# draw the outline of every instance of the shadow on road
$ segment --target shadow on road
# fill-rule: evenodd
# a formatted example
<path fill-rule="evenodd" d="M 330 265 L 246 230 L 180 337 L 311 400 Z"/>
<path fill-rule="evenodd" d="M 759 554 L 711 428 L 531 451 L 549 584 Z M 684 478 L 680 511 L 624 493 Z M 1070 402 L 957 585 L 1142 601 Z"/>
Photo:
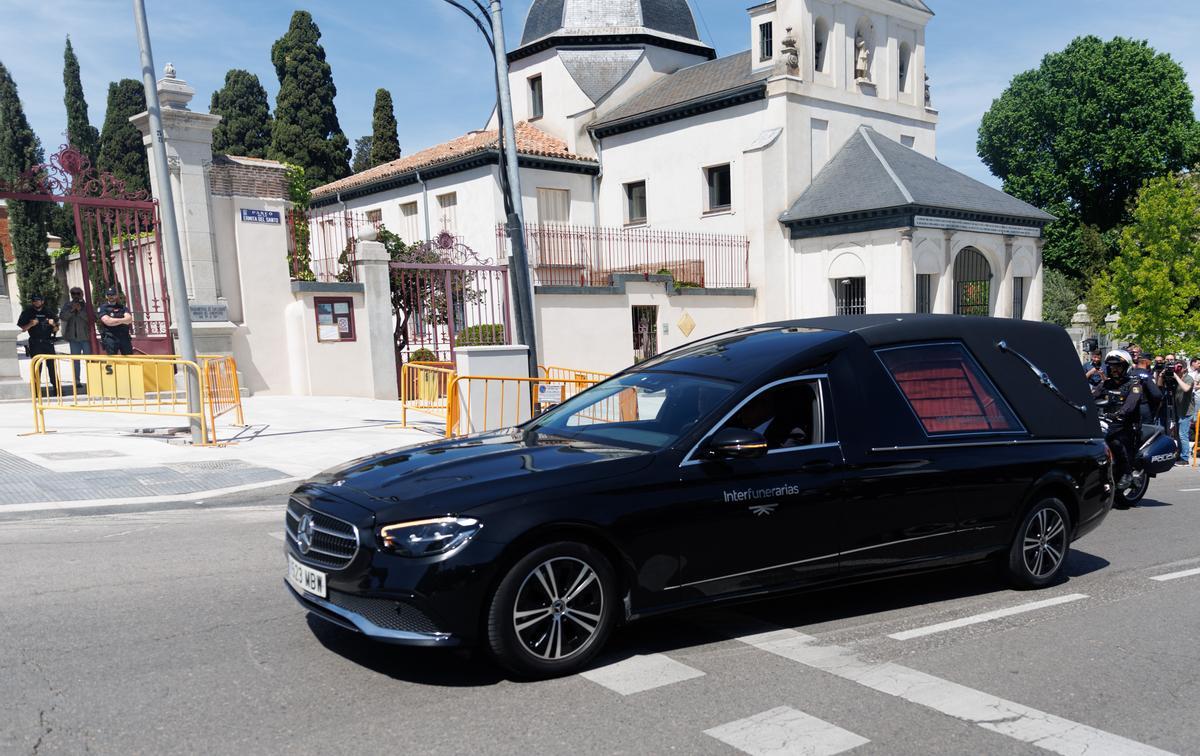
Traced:
<path fill-rule="evenodd" d="M 814 625 L 989 594 L 1012 593 L 1016 604 L 1024 593 L 1012 591 L 992 565 L 973 565 L 959 568 L 819 590 L 797 592 L 766 599 L 737 602 L 739 612 L 771 625 L 800 629 Z M 396 647 L 375 643 L 309 615 L 308 623 L 317 640 L 330 650 L 359 665 L 398 680 L 425 685 L 451 687 L 482 687 L 513 679 L 480 651 Z M 730 627 L 712 622 L 713 607 L 707 607 L 644 620 L 616 629 L 607 648 L 590 667 L 599 667 L 643 654 L 668 653 L 727 639 Z M 1074 548 L 1069 554 L 1064 583 L 1108 567 L 1107 559 Z"/>

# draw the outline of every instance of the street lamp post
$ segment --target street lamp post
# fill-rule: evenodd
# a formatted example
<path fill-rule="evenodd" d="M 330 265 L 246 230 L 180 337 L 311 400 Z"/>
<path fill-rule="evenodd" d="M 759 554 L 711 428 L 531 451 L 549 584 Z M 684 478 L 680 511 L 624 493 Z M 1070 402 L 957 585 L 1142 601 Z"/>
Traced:
<path fill-rule="evenodd" d="M 469 0 L 482 15 L 478 16 L 458 0 L 443 0 L 470 17 L 486 40 L 495 60 L 495 80 L 497 92 L 498 133 L 501 144 L 501 185 L 505 200 L 506 226 L 512 249 L 509 270 L 513 293 L 517 336 L 528 347 L 528 375 L 534 378 L 539 376 L 533 303 L 532 283 L 526 253 L 517 147 L 508 76 L 508 64 L 505 50 L 501 1 L 490 0 L 490 11 L 483 6 L 479 0 Z"/>
<path fill-rule="evenodd" d="M 188 299 L 171 183 L 168 168 L 160 107 L 145 9 L 144 0 L 132 0 L 139 43 L 143 82 L 146 96 L 153 168 L 158 186 L 162 239 L 170 284 L 169 293 L 174 312 L 174 321 L 178 330 L 180 356 L 187 362 L 197 364 L 191 324 L 191 315 Z M 199 376 L 186 369 L 188 408 L 193 444 L 205 443 L 200 421 L 201 403 Z"/>

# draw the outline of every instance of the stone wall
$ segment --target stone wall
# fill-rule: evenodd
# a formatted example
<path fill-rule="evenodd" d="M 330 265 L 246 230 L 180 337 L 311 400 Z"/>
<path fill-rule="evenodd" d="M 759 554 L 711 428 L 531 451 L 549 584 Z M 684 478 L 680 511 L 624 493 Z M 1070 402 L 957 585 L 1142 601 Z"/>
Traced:
<path fill-rule="evenodd" d="M 211 192 L 214 196 L 236 196 L 281 199 L 287 199 L 289 195 L 286 169 L 278 162 L 253 158 L 218 155 L 214 155 L 209 175 Z"/>

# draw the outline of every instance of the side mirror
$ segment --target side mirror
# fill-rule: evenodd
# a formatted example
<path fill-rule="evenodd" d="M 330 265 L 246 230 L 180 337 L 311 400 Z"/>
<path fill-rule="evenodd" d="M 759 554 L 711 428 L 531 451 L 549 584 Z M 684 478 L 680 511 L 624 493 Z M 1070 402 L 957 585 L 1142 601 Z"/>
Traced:
<path fill-rule="evenodd" d="M 768 445 L 763 435 L 754 431 L 729 427 L 719 431 L 708 440 L 704 449 L 704 456 L 708 459 L 754 459 L 767 455 Z"/>

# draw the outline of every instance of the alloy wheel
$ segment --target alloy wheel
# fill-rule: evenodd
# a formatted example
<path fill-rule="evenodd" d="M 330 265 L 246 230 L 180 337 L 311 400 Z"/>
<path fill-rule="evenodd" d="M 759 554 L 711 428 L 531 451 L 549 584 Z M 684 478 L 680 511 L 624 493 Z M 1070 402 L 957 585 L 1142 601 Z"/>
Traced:
<path fill-rule="evenodd" d="M 1067 548 L 1067 535 L 1065 523 L 1062 517 L 1056 510 L 1047 507 L 1040 510 L 1031 518 L 1024 534 L 1023 547 L 1023 557 L 1025 566 L 1031 575 L 1038 579 L 1054 573 L 1062 562 Z"/>
<path fill-rule="evenodd" d="M 605 598 L 602 583 L 596 571 L 582 560 L 571 557 L 557 557 L 542 562 L 527 575 L 517 592 L 512 614 L 513 629 L 525 650 L 538 658 L 555 661 L 571 657 L 587 647 L 601 626 Z"/>

